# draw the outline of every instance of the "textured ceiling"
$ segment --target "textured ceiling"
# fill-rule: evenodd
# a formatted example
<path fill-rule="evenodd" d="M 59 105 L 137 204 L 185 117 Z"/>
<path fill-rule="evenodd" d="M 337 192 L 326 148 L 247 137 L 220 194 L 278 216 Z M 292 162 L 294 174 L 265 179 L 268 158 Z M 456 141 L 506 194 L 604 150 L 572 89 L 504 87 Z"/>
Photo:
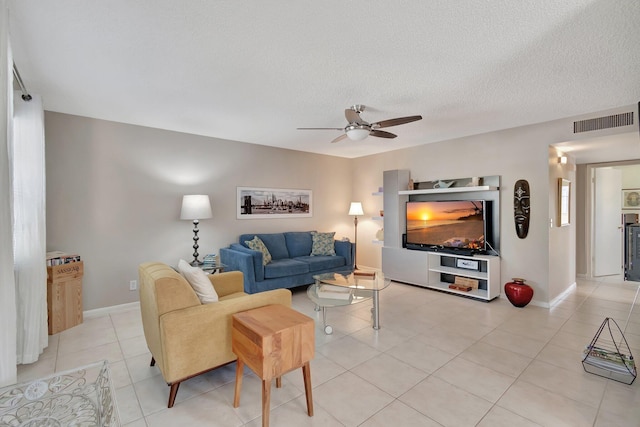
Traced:
<path fill-rule="evenodd" d="M 174 0 L 9 0 L 10 30 L 14 59 L 29 90 L 43 96 L 46 110 L 246 142 L 346 157 L 354 157 L 630 105 L 640 101 L 640 1 L 636 0 L 477 0 L 473 1 L 417 0 L 394 2 L 375 0 L 280 1 Z M 420 114 L 424 120 L 386 129 L 399 135 L 395 140 L 374 138 L 330 144 L 340 131 L 300 131 L 297 127 L 345 127 L 344 109 L 355 103 L 368 106 L 362 117 L 369 122 Z"/>

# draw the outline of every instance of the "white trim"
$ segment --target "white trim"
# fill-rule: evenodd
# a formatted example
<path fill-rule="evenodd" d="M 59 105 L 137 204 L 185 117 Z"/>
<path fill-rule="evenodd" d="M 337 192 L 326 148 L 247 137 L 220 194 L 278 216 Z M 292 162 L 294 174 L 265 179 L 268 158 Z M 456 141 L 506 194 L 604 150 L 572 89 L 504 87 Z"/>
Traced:
<path fill-rule="evenodd" d="M 576 282 L 572 283 L 567 289 L 560 294 L 550 302 L 550 306 L 552 307 L 567 297 L 568 295 L 576 290 L 577 286 Z"/>
<path fill-rule="evenodd" d="M 540 301 L 534 299 L 526 305 L 530 305 L 548 309 L 551 307 L 548 303 Z M 509 301 L 507 296 L 503 293 L 501 293 L 499 297 L 500 298 Z"/>
<path fill-rule="evenodd" d="M 102 317 L 106 315 L 132 310 L 140 307 L 140 301 L 136 302 L 128 303 L 112 306 L 89 310 L 83 312 L 83 316 L 85 319 Z"/>

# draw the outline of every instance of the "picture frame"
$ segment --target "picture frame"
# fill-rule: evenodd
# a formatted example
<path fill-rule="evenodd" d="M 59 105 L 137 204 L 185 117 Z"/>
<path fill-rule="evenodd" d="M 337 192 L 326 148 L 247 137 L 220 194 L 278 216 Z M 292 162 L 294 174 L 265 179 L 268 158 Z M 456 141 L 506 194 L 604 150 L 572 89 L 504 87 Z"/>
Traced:
<path fill-rule="evenodd" d="M 631 209 L 640 210 L 640 188 L 631 188 L 627 189 L 622 189 L 622 209 Z"/>
<path fill-rule="evenodd" d="M 558 198 L 557 202 L 558 214 L 558 226 L 570 226 L 570 211 L 571 189 L 571 181 L 563 178 L 558 178 Z"/>
<path fill-rule="evenodd" d="M 272 188 L 250 187 L 237 187 L 237 200 L 236 204 L 237 212 L 237 219 L 263 219 L 286 218 L 299 218 L 312 217 L 312 190 L 308 189 L 292 189 Z"/>

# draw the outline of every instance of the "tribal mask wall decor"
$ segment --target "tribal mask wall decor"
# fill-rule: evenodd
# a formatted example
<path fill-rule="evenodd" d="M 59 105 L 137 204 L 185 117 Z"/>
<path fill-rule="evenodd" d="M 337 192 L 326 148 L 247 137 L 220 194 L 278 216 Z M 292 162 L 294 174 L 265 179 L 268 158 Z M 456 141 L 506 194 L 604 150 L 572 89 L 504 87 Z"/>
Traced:
<path fill-rule="evenodd" d="M 530 220 L 530 189 L 528 181 L 524 180 L 519 180 L 515 183 L 514 190 L 514 217 L 516 232 L 519 238 L 523 239 L 526 238 L 528 233 Z"/>

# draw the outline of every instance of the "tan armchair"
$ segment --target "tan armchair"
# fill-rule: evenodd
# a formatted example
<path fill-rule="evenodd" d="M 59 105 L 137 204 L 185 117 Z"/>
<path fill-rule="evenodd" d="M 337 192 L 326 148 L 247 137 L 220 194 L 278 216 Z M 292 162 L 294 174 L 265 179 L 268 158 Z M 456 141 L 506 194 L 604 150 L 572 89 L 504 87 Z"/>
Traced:
<path fill-rule="evenodd" d="M 140 301 L 144 333 L 147 344 L 152 356 L 151 365 L 157 364 L 165 380 L 170 387 L 168 407 L 173 407 L 180 382 L 236 360 L 236 356 L 231 349 L 232 314 L 243 311 L 271 304 L 280 304 L 291 307 L 291 292 L 285 288 L 250 295 L 243 292 L 243 275 L 237 271 L 208 275 L 219 297 L 219 301 L 203 305 L 185 278 L 168 265 L 157 262 L 150 262 L 139 265 Z"/>

